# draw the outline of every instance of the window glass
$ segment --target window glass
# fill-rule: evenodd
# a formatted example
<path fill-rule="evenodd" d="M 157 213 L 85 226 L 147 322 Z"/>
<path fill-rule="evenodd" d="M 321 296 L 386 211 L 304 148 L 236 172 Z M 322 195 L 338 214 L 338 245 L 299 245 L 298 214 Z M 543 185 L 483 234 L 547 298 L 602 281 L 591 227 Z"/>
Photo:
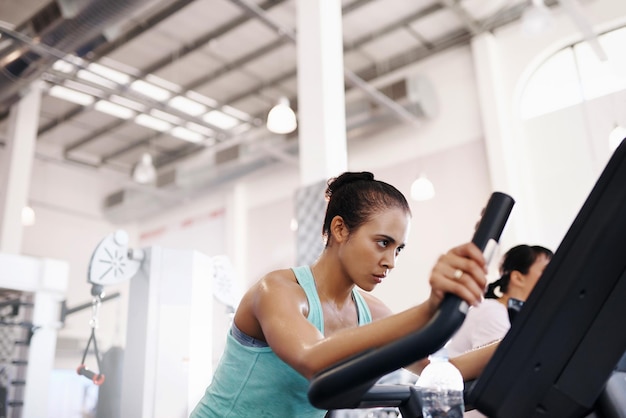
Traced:
<path fill-rule="evenodd" d="M 553 55 L 538 68 L 528 81 L 521 99 L 521 119 L 527 119 L 582 102 L 581 91 L 578 80 L 573 52 L 572 48 L 566 48 Z"/>
<path fill-rule="evenodd" d="M 626 89 L 626 56 L 623 52 L 626 41 L 626 28 L 622 28 L 599 36 L 598 42 L 608 59 L 603 61 L 599 59 L 598 55 L 588 42 L 581 42 L 559 51 L 546 60 L 533 74 L 528 81 L 521 98 L 521 117 L 525 120 L 577 104 L 584 100 L 589 100 L 617 92 Z"/>

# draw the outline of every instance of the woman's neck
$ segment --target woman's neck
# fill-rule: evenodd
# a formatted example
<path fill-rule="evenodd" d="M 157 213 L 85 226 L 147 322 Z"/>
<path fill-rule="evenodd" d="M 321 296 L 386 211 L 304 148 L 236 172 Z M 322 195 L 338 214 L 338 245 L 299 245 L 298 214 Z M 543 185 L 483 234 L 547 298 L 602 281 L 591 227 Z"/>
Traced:
<path fill-rule="evenodd" d="M 323 254 L 318 260 L 311 265 L 311 269 L 320 299 L 332 300 L 336 305 L 341 305 L 346 302 L 351 301 L 354 284 L 348 277 L 344 275 L 337 261 Z"/>

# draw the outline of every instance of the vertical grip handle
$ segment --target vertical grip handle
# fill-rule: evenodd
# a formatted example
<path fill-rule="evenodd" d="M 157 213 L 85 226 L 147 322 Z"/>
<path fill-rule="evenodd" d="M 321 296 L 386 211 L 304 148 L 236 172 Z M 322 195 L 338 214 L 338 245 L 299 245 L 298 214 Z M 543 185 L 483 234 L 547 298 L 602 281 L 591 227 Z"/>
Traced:
<path fill-rule="evenodd" d="M 494 192 L 490 197 L 475 231 L 472 241 L 480 250 L 484 252 L 488 243 L 492 239 L 498 241 L 500 237 L 515 202 L 511 196 L 500 192 Z"/>

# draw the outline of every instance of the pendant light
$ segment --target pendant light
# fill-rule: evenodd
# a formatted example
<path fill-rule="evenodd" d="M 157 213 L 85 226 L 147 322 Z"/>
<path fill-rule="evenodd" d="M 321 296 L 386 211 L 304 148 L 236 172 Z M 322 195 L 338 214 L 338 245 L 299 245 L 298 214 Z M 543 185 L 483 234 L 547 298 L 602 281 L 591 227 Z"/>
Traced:
<path fill-rule="evenodd" d="M 32 207 L 28 206 L 24 206 L 21 213 L 21 221 L 23 226 L 31 226 L 35 224 L 36 216 L 35 218 L 35 213 Z"/>
<path fill-rule="evenodd" d="M 535 36 L 543 34 L 553 27 L 553 17 L 551 12 L 543 0 L 530 0 L 530 4 L 523 12 L 521 18 L 521 23 L 523 34 L 530 36 Z"/>
<path fill-rule="evenodd" d="M 290 107 L 289 100 L 285 97 L 281 97 L 276 105 L 268 113 L 266 125 L 268 130 L 274 133 L 281 134 L 287 134 L 292 132 L 296 129 L 297 125 L 296 115 Z"/>
<path fill-rule="evenodd" d="M 410 195 L 413 200 L 418 201 L 426 201 L 434 198 L 435 194 L 434 185 L 424 174 L 420 174 L 416 180 L 412 183 L 410 191 Z"/>
<path fill-rule="evenodd" d="M 152 155 L 148 152 L 144 152 L 139 161 L 135 166 L 132 173 L 132 177 L 135 182 L 141 184 L 148 184 L 154 182 L 156 179 L 156 169 L 154 165 Z"/>

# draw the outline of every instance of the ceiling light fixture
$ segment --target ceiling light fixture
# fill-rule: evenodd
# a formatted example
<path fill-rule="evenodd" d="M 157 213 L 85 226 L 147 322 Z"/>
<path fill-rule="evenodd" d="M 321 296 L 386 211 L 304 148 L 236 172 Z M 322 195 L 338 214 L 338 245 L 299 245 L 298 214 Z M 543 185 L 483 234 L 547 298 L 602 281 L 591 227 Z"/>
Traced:
<path fill-rule="evenodd" d="M 23 226 L 31 226 L 35 224 L 36 216 L 35 218 L 35 213 L 32 207 L 28 206 L 24 206 L 22 210 L 21 215 L 21 221 Z"/>
<path fill-rule="evenodd" d="M 268 113 L 266 125 L 268 130 L 274 133 L 281 134 L 287 134 L 293 132 L 297 127 L 297 121 L 295 113 L 290 107 L 289 100 L 285 97 L 281 97 L 276 105 Z"/>
<path fill-rule="evenodd" d="M 416 201 L 426 201 L 432 199 L 435 195 L 434 185 L 424 174 L 420 174 L 416 180 L 412 183 L 410 191 L 411 198 Z"/>
<path fill-rule="evenodd" d="M 113 69 L 100 64 L 94 63 L 90 63 L 87 67 L 90 71 L 116 83 L 124 85 L 128 84 L 131 80 L 131 76 L 125 73 Z"/>
<path fill-rule="evenodd" d="M 529 36 L 536 36 L 545 33 L 553 24 L 553 17 L 549 8 L 545 5 L 544 0 L 531 0 L 529 5 L 523 12 L 521 17 L 522 31 L 525 34 Z"/>
<path fill-rule="evenodd" d="M 98 111 L 123 119 L 130 119 L 136 115 L 135 111 L 123 106 L 105 100 L 101 100 L 95 103 L 94 108 Z"/>
<path fill-rule="evenodd" d="M 172 125 L 166 121 L 146 114 L 140 114 L 134 119 L 137 124 L 161 132 L 169 131 L 172 127 Z"/>
<path fill-rule="evenodd" d="M 193 116 L 197 116 L 206 112 L 208 108 L 202 104 L 183 96 L 175 96 L 169 101 L 169 105 L 174 108 L 180 111 L 188 114 Z"/>
<path fill-rule="evenodd" d="M 50 95 L 73 103 L 85 106 L 91 105 L 95 100 L 93 96 L 71 89 L 58 85 L 53 85 L 49 90 Z"/>
<path fill-rule="evenodd" d="M 138 79 L 130 84 L 130 88 L 135 91 L 160 102 L 168 100 L 172 95 L 168 90 L 142 80 Z"/>
<path fill-rule="evenodd" d="M 76 74 L 77 77 L 83 80 L 96 84 L 100 85 L 109 89 L 114 89 L 117 87 L 117 83 L 110 80 L 93 72 L 84 69 L 80 69 Z"/>
<path fill-rule="evenodd" d="M 190 142 L 195 143 L 199 143 L 203 141 L 204 137 L 199 133 L 186 128 L 180 126 L 176 126 L 170 131 L 171 135 L 180 139 Z"/>
<path fill-rule="evenodd" d="M 135 166 L 132 173 L 132 177 L 135 182 L 141 184 L 148 184 L 153 183 L 156 179 L 156 169 L 154 165 L 152 156 L 148 152 L 144 152 L 139 161 Z"/>
<path fill-rule="evenodd" d="M 218 110 L 212 110 L 203 116 L 203 120 L 211 125 L 215 126 L 224 130 L 228 130 L 234 127 L 239 124 L 238 119 Z"/>

